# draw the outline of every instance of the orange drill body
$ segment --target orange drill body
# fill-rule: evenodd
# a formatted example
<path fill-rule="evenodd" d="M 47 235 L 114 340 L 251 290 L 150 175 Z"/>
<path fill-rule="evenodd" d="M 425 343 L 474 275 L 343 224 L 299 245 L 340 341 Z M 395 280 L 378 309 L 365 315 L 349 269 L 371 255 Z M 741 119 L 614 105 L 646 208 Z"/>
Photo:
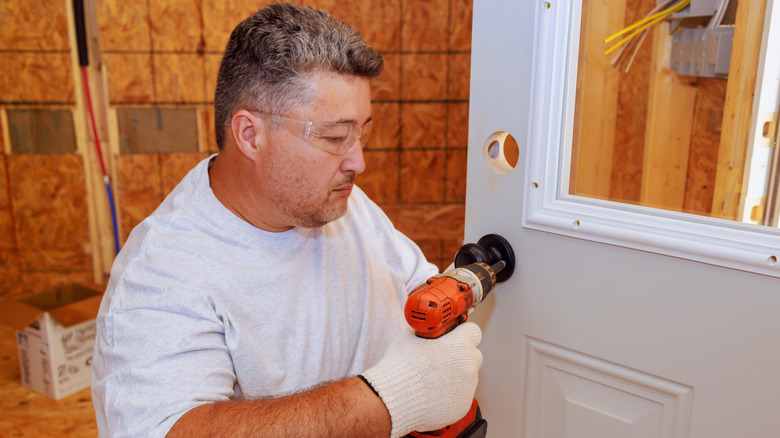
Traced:
<path fill-rule="evenodd" d="M 417 288 L 408 298 L 405 305 L 406 320 L 418 336 L 428 338 L 436 338 L 445 334 L 467 319 L 467 313 L 474 305 L 474 292 L 468 284 L 446 275 L 439 275 L 431 278 L 423 285 Z"/>

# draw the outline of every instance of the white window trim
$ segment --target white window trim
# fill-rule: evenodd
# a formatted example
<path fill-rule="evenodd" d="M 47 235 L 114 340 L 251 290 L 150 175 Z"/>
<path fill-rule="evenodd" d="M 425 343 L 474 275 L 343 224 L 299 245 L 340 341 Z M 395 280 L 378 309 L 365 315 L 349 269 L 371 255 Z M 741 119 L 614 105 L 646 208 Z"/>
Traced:
<path fill-rule="evenodd" d="M 533 93 L 526 163 L 528 179 L 525 183 L 525 207 L 523 211 L 523 227 L 594 241 L 662 254 L 780 278 L 780 231 L 768 227 L 568 195 L 568 180 L 571 151 L 581 10 L 581 0 L 538 2 L 536 13 L 537 20 L 534 47 L 534 70 L 531 87 Z M 770 0 L 767 7 L 769 11 L 774 2 Z"/>

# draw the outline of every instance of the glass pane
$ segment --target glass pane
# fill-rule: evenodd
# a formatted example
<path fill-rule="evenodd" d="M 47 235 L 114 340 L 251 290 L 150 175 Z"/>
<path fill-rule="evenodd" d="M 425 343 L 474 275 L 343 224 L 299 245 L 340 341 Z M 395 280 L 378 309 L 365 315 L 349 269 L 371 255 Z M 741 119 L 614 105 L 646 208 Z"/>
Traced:
<path fill-rule="evenodd" d="M 750 221 L 741 210 L 745 204 L 745 168 L 750 159 L 749 139 L 754 92 L 759 61 L 766 0 L 699 0 L 584 0 L 583 6 L 569 194 L 735 220 Z"/>

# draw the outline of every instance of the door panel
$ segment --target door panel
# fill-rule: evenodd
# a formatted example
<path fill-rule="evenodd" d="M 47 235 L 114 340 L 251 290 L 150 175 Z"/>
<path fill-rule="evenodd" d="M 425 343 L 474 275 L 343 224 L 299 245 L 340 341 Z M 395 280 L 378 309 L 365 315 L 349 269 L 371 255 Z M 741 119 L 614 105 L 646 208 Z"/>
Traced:
<path fill-rule="evenodd" d="M 475 242 L 484 234 L 497 233 L 507 238 L 515 250 L 517 262 L 514 276 L 496 288 L 473 315 L 482 328 L 484 362 L 477 396 L 488 424 L 489 438 L 608 437 L 780 437 L 780 279 L 683 259 L 523 228 L 522 219 L 528 160 L 524 150 L 536 139 L 528 137 L 531 113 L 550 110 L 531 103 L 534 47 L 544 50 L 544 41 L 535 41 L 535 14 L 542 13 L 545 3 L 528 0 L 476 0 L 474 5 L 465 242 Z M 520 159 L 514 171 L 498 175 L 487 166 L 483 153 L 485 140 L 498 131 L 510 132 L 520 144 Z"/>

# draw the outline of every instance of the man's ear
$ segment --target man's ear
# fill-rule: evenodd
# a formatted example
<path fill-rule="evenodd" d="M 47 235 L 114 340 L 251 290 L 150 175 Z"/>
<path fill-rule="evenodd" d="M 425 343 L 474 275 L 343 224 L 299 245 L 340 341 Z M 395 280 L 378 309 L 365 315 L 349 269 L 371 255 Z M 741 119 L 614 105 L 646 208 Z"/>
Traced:
<path fill-rule="evenodd" d="M 233 116 L 230 123 L 231 133 L 239 151 L 250 160 L 255 161 L 259 156 L 265 141 L 265 126 L 261 119 L 260 119 L 250 112 L 245 110 L 239 110 Z"/>

